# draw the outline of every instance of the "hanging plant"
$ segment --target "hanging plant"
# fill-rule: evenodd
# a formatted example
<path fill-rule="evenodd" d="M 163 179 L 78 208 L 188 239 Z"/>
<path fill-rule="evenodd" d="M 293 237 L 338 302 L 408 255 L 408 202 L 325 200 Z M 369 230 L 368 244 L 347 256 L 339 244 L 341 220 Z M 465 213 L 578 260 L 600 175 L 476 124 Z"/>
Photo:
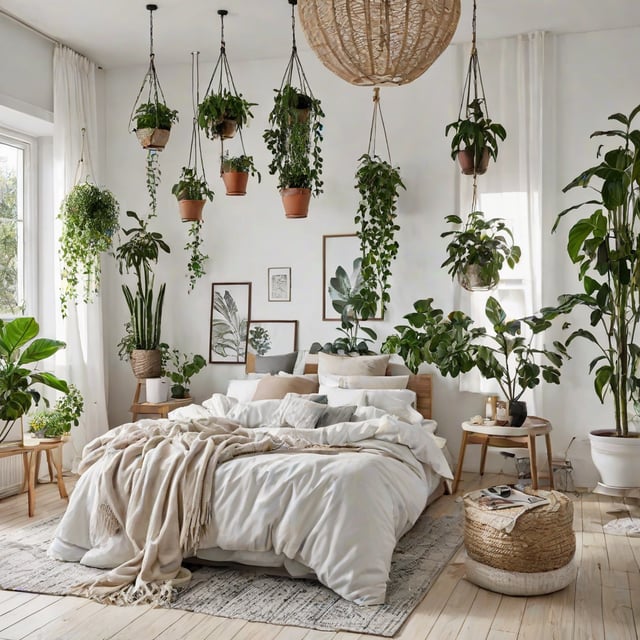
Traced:
<path fill-rule="evenodd" d="M 173 185 L 171 193 L 178 199 L 180 214 L 183 221 L 202 220 L 202 212 L 206 199 L 213 200 L 214 193 L 209 187 L 204 177 L 199 177 L 196 173 L 196 169 L 186 167 L 182 167 L 180 179 Z"/>
<path fill-rule="evenodd" d="M 249 176 L 256 177 L 259 183 L 261 180 L 261 175 L 255 166 L 253 157 L 243 154 L 238 156 L 230 157 L 227 151 L 222 160 L 221 170 L 222 176 L 226 189 L 226 195 L 232 196 L 239 195 L 246 195 L 246 188 Z"/>
<path fill-rule="evenodd" d="M 277 175 L 278 185 L 285 209 L 286 217 L 293 218 L 306 217 L 311 196 L 318 196 L 322 191 L 322 178 L 323 160 L 321 154 L 323 112 L 320 101 L 313 96 L 297 53 L 295 34 L 295 0 L 290 0 L 292 20 L 292 52 L 280 87 L 276 92 L 273 108 L 269 116 L 269 128 L 264 131 L 263 137 L 272 156 L 268 171 L 272 175 Z"/>
<path fill-rule="evenodd" d="M 208 138 L 212 139 L 221 138 L 226 139 L 234 137 L 235 133 L 244 126 L 253 115 L 249 109 L 257 103 L 250 103 L 243 98 L 241 94 L 236 95 L 223 88 L 217 93 L 208 93 L 198 107 L 198 124 Z"/>
<path fill-rule="evenodd" d="M 203 221 L 197 220 L 191 223 L 188 234 L 190 239 L 185 246 L 185 250 L 190 253 L 189 261 L 187 265 L 187 269 L 189 280 L 189 293 L 193 290 L 198 279 L 206 274 L 205 263 L 210 257 L 202 252 L 201 247 L 203 242 L 201 233 Z"/>

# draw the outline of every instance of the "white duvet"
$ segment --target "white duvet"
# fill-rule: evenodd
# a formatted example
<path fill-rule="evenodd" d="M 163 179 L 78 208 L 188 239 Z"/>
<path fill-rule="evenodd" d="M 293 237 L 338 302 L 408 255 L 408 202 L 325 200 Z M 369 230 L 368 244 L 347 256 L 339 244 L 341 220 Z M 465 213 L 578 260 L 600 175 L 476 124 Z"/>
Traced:
<path fill-rule="evenodd" d="M 273 453 L 236 458 L 222 464 L 216 469 L 212 525 L 201 539 L 198 555 L 207 558 L 232 557 L 236 559 L 310 569 L 324 585 L 359 605 L 384 603 L 392 553 L 399 538 L 411 528 L 425 507 L 427 499 L 442 477 L 452 478 L 451 471 L 433 435 L 421 426 L 407 424 L 387 415 L 381 418 L 337 424 L 314 430 L 290 429 L 296 437 L 321 444 L 356 446 L 357 450 L 337 453 Z M 94 465 L 79 479 L 48 554 L 55 558 L 106 568 L 117 566 L 133 557 L 133 549 L 124 531 L 106 540 L 92 536 L 92 504 L 99 465 Z M 257 435 L 271 431 L 265 428 L 256 430 Z M 279 429 L 278 433 L 283 435 L 290 430 Z"/>

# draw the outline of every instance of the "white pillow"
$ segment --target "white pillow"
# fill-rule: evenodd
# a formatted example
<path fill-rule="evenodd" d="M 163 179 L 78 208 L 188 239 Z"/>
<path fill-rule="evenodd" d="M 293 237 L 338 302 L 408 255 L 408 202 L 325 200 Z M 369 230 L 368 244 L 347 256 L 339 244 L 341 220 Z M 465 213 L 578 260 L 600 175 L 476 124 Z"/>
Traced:
<path fill-rule="evenodd" d="M 167 413 L 168 418 L 172 420 L 192 420 L 207 419 L 212 417 L 212 413 L 203 406 L 195 404 L 193 404 L 179 407 Z"/>
<path fill-rule="evenodd" d="M 409 379 L 409 375 L 387 376 L 352 376 L 330 375 L 318 375 L 320 384 L 347 389 L 406 389 Z"/>
<path fill-rule="evenodd" d="M 280 404 L 280 400 L 260 400 L 235 404 L 226 415 L 227 418 L 238 422 L 247 428 L 254 428 L 270 424 Z"/>
<path fill-rule="evenodd" d="M 262 378 L 256 378 L 252 379 L 236 379 L 228 381 L 227 396 L 237 399 L 238 402 L 245 403 L 251 401 L 258 386 Z"/>
<path fill-rule="evenodd" d="M 202 404 L 209 412 L 211 416 L 220 417 L 226 416 L 232 406 L 239 401 L 235 398 L 218 393 L 214 393 L 209 399 L 205 400 Z"/>
<path fill-rule="evenodd" d="M 370 375 L 375 376 L 384 376 L 389 358 L 389 354 L 366 356 L 342 356 L 318 352 L 318 375 L 366 376 Z"/>
<path fill-rule="evenodd" d="M 327 396 L 327 404 L 330 406 L 335 406 L 352 405 L 359 406 L 365 402 L 365 391 L 361 389 L 342 389 L 335 387 L 331 387 L 324 385 L 320 385 L 318 393 Z"/>
<path fill-rule="evenodd" d="M 423 421 L 423 417 L 414 407 L 416 400 L 416 393 L 408 389 L 399 390 L 395 389 L 370 389 L 365 391 L 365 400 L 363 404 L 381 409 L 403 421 L 412 424 L 417 424 Z"/>
<path fill-rule="evenodd" d="M 273 415 L 270 426 L 292 427 L 298 429 L 314 429 L 319 418 L 324 412 L 326 405 L 311 401 L 301 397 L 297 394 L 289 393 L 279 403 L 280 405 Z"/>
<path fill-rule="evenodd" d="M 298 350 L 298 355 L 292 373 L 295 375 L 300 375 L 304 374 L 305 367 L 308 350 Z"/>

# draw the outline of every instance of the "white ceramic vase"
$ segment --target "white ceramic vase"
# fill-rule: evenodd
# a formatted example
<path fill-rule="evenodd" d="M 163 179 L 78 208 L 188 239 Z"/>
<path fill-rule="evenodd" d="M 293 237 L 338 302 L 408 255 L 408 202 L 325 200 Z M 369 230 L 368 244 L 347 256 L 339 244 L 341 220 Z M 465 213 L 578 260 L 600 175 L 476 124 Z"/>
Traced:
<path fill-rule="evenodd" d="M 146 401 L 150 403 L 161 403 L 167 401 L 170 387 L 168 378 L 148 378 L 145 380 L 146 390 Z"/>
<path fill-rule="evenodd" d="M 640 465 L 638 461 L 640 457 L 640 437 L 625 438 L 600 435 L 596 432 L 590 432 L 591 453 L 592 459 L 600 475 L 602 484 L 612 488 L 640 488 Z"/>

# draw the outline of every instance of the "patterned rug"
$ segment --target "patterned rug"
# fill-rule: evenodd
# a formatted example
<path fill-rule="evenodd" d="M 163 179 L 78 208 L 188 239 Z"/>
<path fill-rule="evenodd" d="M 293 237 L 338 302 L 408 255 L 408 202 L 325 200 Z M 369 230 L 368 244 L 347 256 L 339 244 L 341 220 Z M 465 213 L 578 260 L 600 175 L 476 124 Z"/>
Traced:
<path fill-rule="evenodd" d="M 400 540 L 393 556 L 386 605 L 360 607 L 345 600 L 317 582 L 267 574 L 267 570 L 234 566 L 193 568 L 191 584 L 176 594 L 172 608 L 232 618 L 283 625 L 290 625 L 329 631 L 348 631 L 386 636 L 393 636 L 423 597 L 462 542 L 462 515 L 431 518 L 426 511 L 410 531 Z M 52 538 L 59 516 L 0 534 L 0 585 L 2 589 L 57 595 L 67 595 L 74 585 L 99 575 L 101 571 L 73 563 L 63 563 L 47 558 L 46 549 Z"/>

